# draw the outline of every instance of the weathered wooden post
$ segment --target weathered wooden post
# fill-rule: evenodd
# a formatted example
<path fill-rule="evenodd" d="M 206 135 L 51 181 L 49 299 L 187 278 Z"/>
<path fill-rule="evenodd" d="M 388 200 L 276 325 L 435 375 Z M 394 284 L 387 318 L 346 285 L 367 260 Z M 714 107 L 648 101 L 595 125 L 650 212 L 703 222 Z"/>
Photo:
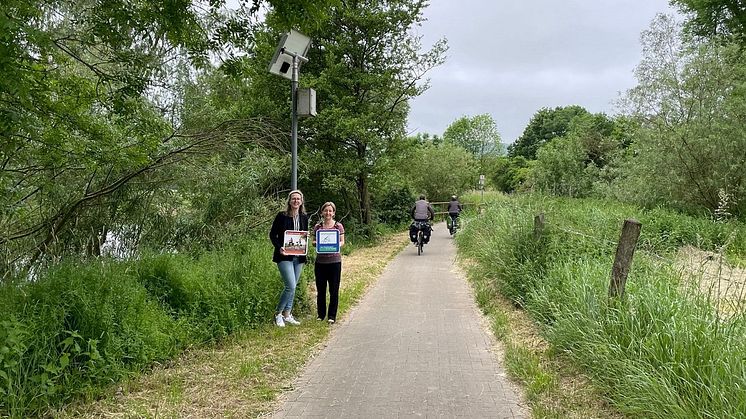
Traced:
<path fill-rule="evenodd" d="M 612 269 L 609 290 L 609 297 L 620 297 L 624 294 L 626 281 L 630 268 L 632 260 L 641 229 L 641 223 L 633 219 L 627 219 L 624 222 L 617 248 L 615 258 Z"/>
<path fill-rule="evenodd" d="M 537 240 L 541 238 L 544 229 L 545 223 L 545 217 L 544 213 L 539 213 L 541 214 L 536 215 L 534 221 L 534 239 Z"/>

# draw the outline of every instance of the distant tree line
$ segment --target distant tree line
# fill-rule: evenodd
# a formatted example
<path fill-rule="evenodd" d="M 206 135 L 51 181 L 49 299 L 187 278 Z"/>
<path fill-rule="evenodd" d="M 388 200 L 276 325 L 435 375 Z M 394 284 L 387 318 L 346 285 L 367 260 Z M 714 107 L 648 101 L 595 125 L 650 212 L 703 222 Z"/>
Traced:
<path fill-rule="evenodd" d="M 634 71 L 639 84 L 624 94 L 619 102 L 620 115 L 592 114 L 577 105 L 540 109 L 531 119 L 520 137 L 508 147 L 507 155 L 496 159 L 488 175 L 494 187 L 505 192 L 534 190 L 562 196 L 579 197 L 597 196 L 618 199 L 649 207 L 667 206 L 692 214 L 743 218 L 746 214 L 746 88 L 742 82 L 746 75 L 744 9 L 737 1 L 713 1 L 682 0 L 673 2 L 687 15 L 687 21 L 680 23 L 670 16 L 658 15 L 642 35 L 643 59 Z"/>

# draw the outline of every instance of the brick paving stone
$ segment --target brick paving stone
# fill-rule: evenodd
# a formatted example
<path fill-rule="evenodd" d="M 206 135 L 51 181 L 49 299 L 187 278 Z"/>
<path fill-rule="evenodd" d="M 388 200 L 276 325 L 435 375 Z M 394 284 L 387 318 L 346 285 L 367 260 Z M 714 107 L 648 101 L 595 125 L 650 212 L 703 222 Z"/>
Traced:
<path fill-rule="evenodd" d="M 273 417 L 280 418 L 441 418 L 466 417 L 475 418 L 522 418 L 530 416 L 514 385 L 507 380 L 505 372 L 493 350 L 493 340 L 485 329 L 471 289 L 462 274 L 455 267 L 455 245 L 444 224 L 440 222 L 435 229 L 431 240 L 419 257 L 414 246 L 408 246 L 391 261 L 380 278 L 355 308 L 335 325 L 327 346 L 311 360 Z"/>

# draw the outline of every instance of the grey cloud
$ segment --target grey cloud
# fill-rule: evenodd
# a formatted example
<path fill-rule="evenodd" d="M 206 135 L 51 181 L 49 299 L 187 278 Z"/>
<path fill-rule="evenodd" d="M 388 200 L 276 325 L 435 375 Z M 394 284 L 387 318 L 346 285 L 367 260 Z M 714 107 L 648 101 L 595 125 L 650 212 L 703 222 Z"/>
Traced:
<path fill-rule="evenodd" d="M 450 47 L 447 62 L 430 73 L 431 88 L 413 101 L 408 127 L 411 133 L 426 132 L 440 135 L 456 118 L 485 113 L 492 115 L 505 142 L 513 141 L 519 136 L 533 114 L 541 107 L 580 105 L 592 112 L 613 113 L 613 102 L 621 92 L 634 86 L 633 70 L 640 60 L 640 32 L 647 28 L 655 13 L 673 13 L 665 0 L 574 0 L 570 1 L 542 0 L 507 1 L 475 0 L 456 1 L 434 0 L 425 12 L 427 20 L 419 30 L 425 48 L 441 37 L 447 37 Z"/>

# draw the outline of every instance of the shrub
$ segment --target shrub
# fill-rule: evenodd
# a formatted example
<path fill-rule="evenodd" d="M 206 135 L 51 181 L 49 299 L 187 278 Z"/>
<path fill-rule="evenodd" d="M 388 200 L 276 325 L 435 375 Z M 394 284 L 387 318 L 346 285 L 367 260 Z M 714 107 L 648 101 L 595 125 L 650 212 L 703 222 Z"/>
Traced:
<path fill-rule="evenodd" d="M 36 281 L 25 283 L 3 283 L 0 287 L 0 306 L 3 310 L 0 328 L 0 416 L 21 417 L 39 415 L 76 397 L 95 395 L 108 385 L 160 361 L 170 359 L 188 346 L 218 339 L 241 329 L 254 327 L 271 318 L 282 283 L 271 259 L 271 246 L 264 237 L 256 239 L 244 239 L 227 247 L 193 256 L 175 254 L 145 255 L 140 260 L 121 262 L 109 260 L 60 264 L 41 274 Z M 299 309 L 309 308 L 303 284 L 298 287 Z"/>

